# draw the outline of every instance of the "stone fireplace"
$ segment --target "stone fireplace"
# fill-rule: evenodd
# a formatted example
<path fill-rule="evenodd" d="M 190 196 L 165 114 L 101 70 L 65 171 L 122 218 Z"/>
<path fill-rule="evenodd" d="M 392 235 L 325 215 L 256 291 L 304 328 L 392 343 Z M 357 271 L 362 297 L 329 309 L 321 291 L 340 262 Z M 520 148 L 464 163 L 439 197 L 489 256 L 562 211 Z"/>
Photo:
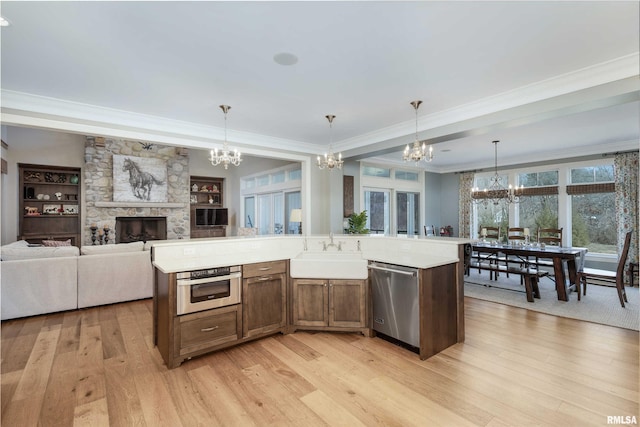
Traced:
<path fill-rule="evenodd" d="M 166 217 L 116 217 L 115 221 L 116 233 L 116 243 L 127 243 L 141 241 L 146 242 L 152 240 L 166 240 L 167 236 L 167 221 Z"/>
<path fill-rule="evenodd" d="M 115 235 L 110 235 L 110 242 L 117 243 L 130 241 L 126 235 L 137 236 L 138 240 L 169 239 L 181 239 L 190 237 L 189 210 L 190 206 L 189 191 L 189 153 L 187 149 L 151 144 L 146 146 L 136 141 L 91 137 L 87 137 L 85 144 L 85 162 L 83 170 L 83 182 L 84 192 L 83 203 L 85 210 L 82 244 L 91 244 L 90 226 L 95 223 L 101 229 L 105 226 L 109 227 Z M 115 202 L 113 189 L 114 183 L 113 158 L 115 154 L 126 156 L 161 159 L 167 163 L 167 202 L 148 202 L 143 200 L 135 202 Z M 117 225 L 118 219 L 136 219 L 138 223 L 127 224 L 125 228 Z M 163 218 L 163 223 L 156 228 L 151 225 L 154 220 Z"/>

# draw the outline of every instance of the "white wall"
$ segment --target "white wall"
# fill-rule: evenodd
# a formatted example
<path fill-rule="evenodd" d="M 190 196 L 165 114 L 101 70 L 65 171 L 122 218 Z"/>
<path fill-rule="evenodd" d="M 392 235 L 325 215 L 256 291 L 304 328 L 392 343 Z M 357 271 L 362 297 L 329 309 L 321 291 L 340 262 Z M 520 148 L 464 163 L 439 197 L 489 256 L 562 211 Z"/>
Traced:
<path fill-rule="evenodd" d="M 43 165 L 52 165 L 81 168 L 84 166 L 84 136 L 58 132 L 16 127 L 6 127 L 6 132 L 3 132 L 3 140 L 10 146 L 6 151 L 6 159 L 8 163 L 8 173 L 2 176 L 2 203 L 0 210 L 2 216 L 1 237 L 1 244 L 6 244 L 15 241 L 18 235 L 19 221 L 18 211 L 19 201 L 18 197 L 22 194 L 19 190 L 18 163 L 25 163 Z"/>

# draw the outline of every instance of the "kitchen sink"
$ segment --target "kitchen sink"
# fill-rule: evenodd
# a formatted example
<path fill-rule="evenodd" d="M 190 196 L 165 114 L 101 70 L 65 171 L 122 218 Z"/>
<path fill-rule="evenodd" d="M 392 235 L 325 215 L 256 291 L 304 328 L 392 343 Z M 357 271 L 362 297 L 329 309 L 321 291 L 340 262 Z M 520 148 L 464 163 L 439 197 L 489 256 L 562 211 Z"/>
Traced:
<path fill-rule="evenodd" d="M 339 279 L 364 279 L 368 278 L 367 260 L 362 258 L 362 254 L 358 252 L 329 251 L 315 252 L 306 251 L 301 253 L 296 257 L 290 260 L 290 277 L 295 278 Z"/>

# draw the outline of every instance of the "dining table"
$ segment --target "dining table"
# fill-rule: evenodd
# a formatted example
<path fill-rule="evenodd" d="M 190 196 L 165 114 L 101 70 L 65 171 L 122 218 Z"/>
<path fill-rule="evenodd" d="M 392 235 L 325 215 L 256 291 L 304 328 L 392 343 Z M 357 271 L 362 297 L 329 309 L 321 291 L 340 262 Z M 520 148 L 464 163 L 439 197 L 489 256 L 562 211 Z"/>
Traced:
<path fill-rule="evenodd" d="M 480 260 L 497 260 L 499 255 L 503 255 L 513 262 L 519 262 L 526 266 L 536 266 L 536 259 L 547 259 L 552 261 L 554 279 L 556 284 L 557 298 L 562 301 L 569 301 L 569 292 L 578 290 L 578 273 L 583 267 L 588 249 L 583 247 L 564 247 L 531 243 L 506 244 L 502 243 L 481 241 L 472 243 L 472 250 L 477 253 Z"/>

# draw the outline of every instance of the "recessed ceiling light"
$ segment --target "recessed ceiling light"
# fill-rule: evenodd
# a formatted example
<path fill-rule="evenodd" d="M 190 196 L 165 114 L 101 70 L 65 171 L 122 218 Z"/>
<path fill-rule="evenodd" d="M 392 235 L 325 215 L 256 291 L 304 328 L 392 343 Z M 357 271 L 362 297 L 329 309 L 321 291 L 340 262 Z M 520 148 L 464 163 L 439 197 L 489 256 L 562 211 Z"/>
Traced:
<path fill-rule="evenodd" d="M 273 59 L 277 64 L 285 66 L 295 65 L 298 61 L 298 60 L 297 56 L 291 53 L 283 52 L 274 55 Z"/>
<path fill-rule="evenodd" d="M 10 25 L 10 22 L 5 18 L 1 16 L 0 17 L 0 27 L 6 27 Z"/>

